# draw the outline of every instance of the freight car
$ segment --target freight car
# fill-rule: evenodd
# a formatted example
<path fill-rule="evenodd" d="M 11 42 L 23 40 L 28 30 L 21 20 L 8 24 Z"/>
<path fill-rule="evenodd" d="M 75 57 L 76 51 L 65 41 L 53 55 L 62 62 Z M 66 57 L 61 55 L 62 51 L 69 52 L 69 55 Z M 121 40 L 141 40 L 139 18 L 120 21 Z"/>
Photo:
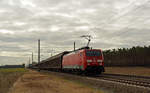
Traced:
<path fill-rule="evenodd" d="M 49 58 L 45 60 L 44 60 L 32 68 L 37 68 L 46 70 L 61 71 L 73 72 L 83 74 L 81 73 L 88 74 L 86 73 L 95 74 L 101 74 L 99 73 L 104 72 L 104 60 L 102 52 L 100 49 L 91 49 L 89 47 L 83 48 L 73 51 L 66 51 Z"/>
<path fill-rule="evenodd" d="M 66 51 L 63 51 L 65 52 L 60 53 L 45 60 L 44 60 L 32 67 L 34 69 L 44 70 L 48 70 L 61 71 L 62 69 L 62 64 L 63 56 L 68 53 L 70 52 Z"/>

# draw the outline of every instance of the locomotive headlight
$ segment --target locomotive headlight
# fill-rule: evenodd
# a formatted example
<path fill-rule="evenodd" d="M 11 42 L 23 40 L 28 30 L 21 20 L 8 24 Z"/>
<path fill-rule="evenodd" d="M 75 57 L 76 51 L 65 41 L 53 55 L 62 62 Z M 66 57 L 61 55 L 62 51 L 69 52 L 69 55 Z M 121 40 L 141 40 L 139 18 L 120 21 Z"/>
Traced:
<path fill-rule="evenodd" d="M 102 62 L 102 60 L 97 60 L 97 62 Z"/>
<path fill-rule="evenodd" d="M 92 60 L 87 60 L 88 63 L 92 62 Z"/>

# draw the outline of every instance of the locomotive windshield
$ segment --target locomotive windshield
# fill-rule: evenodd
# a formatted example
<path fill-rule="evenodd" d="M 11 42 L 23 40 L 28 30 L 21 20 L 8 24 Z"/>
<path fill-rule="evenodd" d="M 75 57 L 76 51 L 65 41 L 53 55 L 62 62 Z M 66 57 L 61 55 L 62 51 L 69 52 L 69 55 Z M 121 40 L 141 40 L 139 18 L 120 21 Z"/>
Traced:
<path fill-rule="evenodd" d="M 101 54 L 101 52 L 99 51 L 86 51 L 86 56 L 100 56 Z"/>

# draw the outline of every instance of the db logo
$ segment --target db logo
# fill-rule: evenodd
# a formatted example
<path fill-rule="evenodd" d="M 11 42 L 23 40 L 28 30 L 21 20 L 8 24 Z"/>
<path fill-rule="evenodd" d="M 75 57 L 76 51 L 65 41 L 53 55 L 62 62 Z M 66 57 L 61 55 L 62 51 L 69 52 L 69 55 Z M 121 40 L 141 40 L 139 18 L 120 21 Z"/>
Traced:
<path fill-rule="evenodd" d="M 96 59 L 94 57 L 93 62 L 96 62 Z"/>

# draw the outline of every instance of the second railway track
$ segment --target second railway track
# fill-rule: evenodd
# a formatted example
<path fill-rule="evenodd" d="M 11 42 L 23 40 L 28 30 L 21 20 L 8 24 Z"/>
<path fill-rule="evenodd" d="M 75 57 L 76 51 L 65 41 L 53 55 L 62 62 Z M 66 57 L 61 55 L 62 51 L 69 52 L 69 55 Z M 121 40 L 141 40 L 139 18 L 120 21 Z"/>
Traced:
<path fill-rule="evenodd" d="M 92 78 L 107 80 L 108 81 L 112 81 L 122 83 L 136 86 L 141 87 L 150 88 L 150 77 L 142 76 L 127 75 L 115 74 L 103 74 L 100 76 L 94 77 Z"/>

